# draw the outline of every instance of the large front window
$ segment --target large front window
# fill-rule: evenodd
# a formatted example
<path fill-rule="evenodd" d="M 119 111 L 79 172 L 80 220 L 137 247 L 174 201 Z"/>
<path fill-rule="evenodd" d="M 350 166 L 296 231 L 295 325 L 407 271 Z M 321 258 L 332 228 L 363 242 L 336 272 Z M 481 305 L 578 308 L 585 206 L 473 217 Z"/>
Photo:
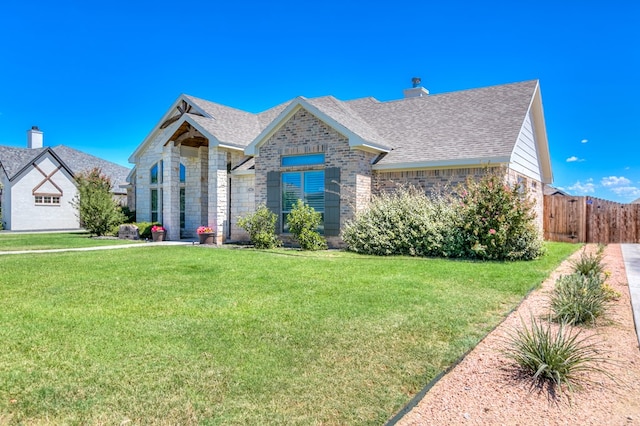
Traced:
<path fill-rule="evenodd" d="M 323 220 L 319 230 L 321 233 L 323 230 L 325 203 L 325 195 L 324 186 L 325 174 L 324 170 L 315 171 L 285 172 L 282 173 L 282 216 L 283 232 L 289 232 L 289 226 L 286 219 L 299 198 L 306 204 L 314 208 L 315 211 L 321 213 Z"/>

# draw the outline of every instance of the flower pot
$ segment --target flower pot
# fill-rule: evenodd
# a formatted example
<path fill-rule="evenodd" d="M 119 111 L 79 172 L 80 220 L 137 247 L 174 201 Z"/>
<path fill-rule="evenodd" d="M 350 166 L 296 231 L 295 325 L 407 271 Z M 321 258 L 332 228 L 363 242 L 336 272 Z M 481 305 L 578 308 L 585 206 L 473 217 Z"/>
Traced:
<path fill-rule="evenodd" d="M 164 240 L 165 231 L 152 231 L 152 241 L 155 242 L 160 242 Z"/>
<path fill-rule="evenodd" d="M 198 234 L 200 244 L 212 245 L 214 242 L 215 233 L 200 233 L 202 234 Z"/>

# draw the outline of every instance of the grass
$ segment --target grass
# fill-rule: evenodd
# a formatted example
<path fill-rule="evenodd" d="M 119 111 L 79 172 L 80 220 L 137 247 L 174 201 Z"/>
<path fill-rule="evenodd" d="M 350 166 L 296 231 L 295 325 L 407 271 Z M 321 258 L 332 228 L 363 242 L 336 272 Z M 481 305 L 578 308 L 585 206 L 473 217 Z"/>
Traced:
<path fill-rule="evenodd" d="M 18 255 L 0 257 L 0 342 L 0 423 L 53 424 L 116 424 L 122 422 L 176 424 L 381 424 L 406 404 L 425 384 L 472 347 L 508 313 L 532 287 L 539 285 L 558 264 L 578 247 L 572 244 L 550 243 L 547 256 L 532 262 L 475 262 L 399 257 L 373 257 L 340 252 L 303 252 L 288 250 L 211 249 L 187 246 L 121 251 Z"/>
<path fill-rule="evenodd" d="M 129 240 L 102 239 L 90 238 L 90 234 L 85 232 L 57 232 L 53 233 L 0 233 L 0 251 L 12 251 L 35 250 L 76 248 L 137 243 L 138 242 Z"/>

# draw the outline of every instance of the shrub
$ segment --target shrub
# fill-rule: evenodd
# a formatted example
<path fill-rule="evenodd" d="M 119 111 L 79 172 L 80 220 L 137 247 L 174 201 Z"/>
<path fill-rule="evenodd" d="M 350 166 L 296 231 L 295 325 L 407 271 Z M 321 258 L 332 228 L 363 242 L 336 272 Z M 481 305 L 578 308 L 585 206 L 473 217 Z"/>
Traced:
<path fill-rule="evenodd" d="M 138 222 L 134 224 L 138 227 L 138 228 L 140 239 L 148 239 L 152 238 L 152 228 L 155 226 L 161 226 L 161 224 L 156 222 Z"/>
<path fill-rule="evenodd" d="M 373 198 L 366 210 L 359 213 L 343 227 L 342 238 L 349 250 L 366 254 L 385 255 L 438 256 L 447 256 L 452 245 L 451 241 L 454 237 L 452 231 L 455 222 L 456 212 L 449 199 L 439 196 L 428 197 L 420 189 L 413 187 L 403 187 L 392 193 L 384 193 Z"/>
<path fill-rule="evenodd" d="M 76 175 L 75 179 L 78 190 L 78 193 L 71 204 L 78 210 L 77 214 L 83 227 L 93 234 L 100 236 L 108 234 L 114 226 L 124 223 L 125 217 L 116 201 L 115 201 L 111 192 L 112 184 L 109 178 L 98 169 L 95 168 L 87 172 Z"/>
<path fill-rule="evenodd" d="M 277 220 L 277 216 L 264 205 L 260 205 L 254 213 L 238 219 L 238 226 L 244 229 L 249 235 L 251 241 L 255 248 L 262 249 L 269 249 L 277 247 L 281 245 L 281 241 L 276 237 L 275 228 Z"/>
<path fill-rule="evenodd" d="M 534 383 L 543 385 L 548 382 L 553 388 L 561 389 L 564 384 L 570 390 L 580 381 L 582 373 L 598 371 L 608 375 L 602 364 L 608 362 L 607 358 L 600 355 L 596 345 L 590 341 L 588 337 L 582 338 L 581 333 L 572 331 L 567 324 L 561 323 L 557 331 L 553 332 L 548 322 L 546 326 L 532 318 L 530 329 L 523 323 L 522 329 L 512 332 L 508 338 L 505 350 L 505 355 L 514 361 L 527 375 L 531 376 Z"/>
<path fill-rule="evenodd" d="M 603 251 L 599 249 L 596 253 L 592 253 L 590 254 L 586 253 L 586 248 L 585 248 L 578 259 L 571 262 L 574 272 L 583 275 L 597 275 L 599 276 L 604 274 L 604 264 L 602 263 L 603 257 Z"/>
<path fill-rule="evenodd" d="M 511 187 L 504 182 L 504 173 L 492 171 L 486 173 L 479 181 L 469 177 L 464 185 L 458 188 L 460 215 L 457 226 L 457 236 L 455 240 L 454 254 L 463 257 L 497 260 L 532 260 L 543 254 L 544 246 L 535 223 L 534 202 L 528 197 L 526 189 L 518 185 Z"/>
<path fill-rule="evenodd" d="M 552 313 L 553 320 L 560 322 L 571 324 L 581 324 L 589 322 L 593 323 L 599 317 L 603 314 L 606 308 L 608 295 L 605 291 L 604 284 L 602 276 L 593 274 L 585 275 L 579 273 L 575 273 L 570 275 L 560 277 L 557 281 L 551 297 L 550 305 Z"/>
<path fill-rule="evenodd" d="M 131 210 L 130 207 L 126 206 L 121 206 L 121 210 L 125 217 L 125 223 L 134 223 L 136 219 L 136 212 L 135 210 Z"/>
<path fill-rule="evenodd" d="M 323 250 L 327 248 L 326 240 L 318 233 L 317 229 L 322 221 L 322 217 L 320 213 L 315 211 L 312 207 L 304 203 L 302 200 L 298 199 L 291 211 L 287 216 L 287 221 L 289 225 L 289 229 L 295 239 L 303 250 Z"/>

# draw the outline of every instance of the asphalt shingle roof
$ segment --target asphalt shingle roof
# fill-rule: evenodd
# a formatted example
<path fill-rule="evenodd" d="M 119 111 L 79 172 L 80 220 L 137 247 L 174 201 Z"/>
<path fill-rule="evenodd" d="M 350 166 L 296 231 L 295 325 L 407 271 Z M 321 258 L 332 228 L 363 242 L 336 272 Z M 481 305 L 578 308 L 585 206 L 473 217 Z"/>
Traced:
<path fill-rule="evenodd" d="M 512 152 L 537 85 L 537 80 L 519 83 L 419 97 L 387 102 L 379 102 L 372 98 L 347 102 L 360 116 L 374 127 L 379 134 L 394 149 L 377 164 L 387 164 L 510 156 Z"/>
<path fill-rule="evenodd" d="M 114 191 L 120 192 L 119 185 L 126 184 L 126 179 L 130 169 L 111 162 L 77 150 L 63 145 L 60 145 L 50 148 L 65 164 L 73 174 L 84 172 L 92 169 L 96 167 L 101 169 L 102 173 L 110 178 L 114 187 Z M 39 155 L 48 148 L 47 147 L 31 149 L 4 146 L 0 146 L 0 161 L 10 180 L 19 172 Z"/>
<path fill-rule="evenodd" d="M 385 165 L 506 157 L 511 155 L 538 83 L 534 80 L 517 83 L 383 102 L 371 97 L 347 101 L 341 101 L 332 96 L 313 98 L 300 98 L 365 141 L 391 151 L 376 164 Z M 191 115 L 194 120 L 221 142 L 240 147 L 247 147 L 293 100 L 279 105 L 259 114 L 250 113 L 194 97 L 184 95 L 187 99 L 211 117 Z"/>

